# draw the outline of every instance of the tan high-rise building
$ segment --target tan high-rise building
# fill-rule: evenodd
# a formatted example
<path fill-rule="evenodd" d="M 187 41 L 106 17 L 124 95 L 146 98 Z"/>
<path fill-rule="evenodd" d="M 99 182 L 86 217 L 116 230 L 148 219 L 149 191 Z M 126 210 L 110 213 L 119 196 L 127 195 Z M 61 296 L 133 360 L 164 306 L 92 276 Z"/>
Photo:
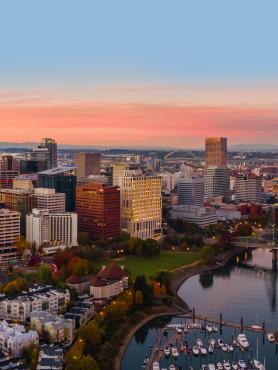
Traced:
<path fill-rule="evenodd" d="M 227 138 L 219 137 L 210 137 L 205 139 L 205 163 L 207 168 L 210 167 L 227 167 Z"/>
<path fill-rule="evenodd" d="M 7 264 L 11 260 L 16 258 L 17 256 L 16 241 L 18 237 L 19 239 L 20 233 L 20 212 L 11 211 L 8 209 L 0 209 L 0 265 Z"/>
<path fill-rule="evenodd" d="M 82 152 L 84 153 L 76 153 L 74 157 L 74 163 L 76 167 L 76 171 L 77 179 L 81 180 L 89 176 L 90 175 L 99 175 L 100 173 L 100 165 L 101 155 L 102 154 L 98 153 Z"/>
<path fill-rule="evenodd" d="M 120 184 L 120 179 L 125 176 L 125 174 L 128 169 L 128 165 L 125 163 L 117 163 L 112 166 L 112 182 L 113 186 L 119 186 Z"/>
<path fill-rule="evenodd" d="M 162 181 L 160 176 L 128 176 L 120 178 L 121 200 L 121 213 L 122 229 L 127 232 L 133 237 L 137 237 L 142 239 L 153 238 L 157 238 L 161 236 L 162 226 Z"/>

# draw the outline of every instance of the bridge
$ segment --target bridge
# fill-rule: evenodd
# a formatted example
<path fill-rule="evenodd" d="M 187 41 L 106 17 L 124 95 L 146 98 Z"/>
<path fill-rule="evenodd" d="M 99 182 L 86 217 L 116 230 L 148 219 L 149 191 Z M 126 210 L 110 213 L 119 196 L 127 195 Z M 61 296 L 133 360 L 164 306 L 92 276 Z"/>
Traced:
<path fill-rule="evenodd" d="M 246 237 L 234 237 L 232 240 L 232 245 L 237 246 L 244 248 L 250 249 L 254 249 L 258 248 L 263 249 L 267 249 L 271 251 L 272 253 L 272 269 L 273 271 L 277 271 L 278 267 L 278 262 L 277 264 L 278 256 L 278 245 L 274 239 L 270 240 L 266 238 L 262 235 L 261 235 L 257 237 L 250 236 Z"/>

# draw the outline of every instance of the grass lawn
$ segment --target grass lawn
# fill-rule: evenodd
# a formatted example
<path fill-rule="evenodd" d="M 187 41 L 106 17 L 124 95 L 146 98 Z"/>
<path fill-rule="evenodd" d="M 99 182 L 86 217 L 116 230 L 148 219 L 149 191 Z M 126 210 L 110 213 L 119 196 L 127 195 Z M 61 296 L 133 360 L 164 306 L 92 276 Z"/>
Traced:
<path fill-rule="evenodd" d="M 159 255 L 154 257 L 149 258 L 137 256 L 129 256 L 118 262 L 117 263 L 124 265 L 131 273 L 132 277 L 135 277 L 140 274 L 144 274 L 146 277 L 153 276 L 157 270 L 173 270 L 177 268 L 182 266 L 191 264 L 197 261 L 200 257 L 200 253 L 192 252 L 163 252 Z"/>

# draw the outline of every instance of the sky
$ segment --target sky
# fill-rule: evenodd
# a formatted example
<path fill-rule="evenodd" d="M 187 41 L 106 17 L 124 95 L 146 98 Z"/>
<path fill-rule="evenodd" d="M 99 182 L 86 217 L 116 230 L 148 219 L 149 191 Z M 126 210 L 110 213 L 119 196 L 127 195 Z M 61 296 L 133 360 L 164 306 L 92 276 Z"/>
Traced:
<path fill-rule="evenodd" d="M 49 0 L 45 1 L 29 0 L 2 0 L 0 7 L 0 141 L 26 142 L 37 141 L 46 136 L 55 138 L 59 143 L 68 144 L 115 146 L 156 146 L 184 148 L 201 147 L 205 136 L 228 136 L 230 144 L 276 144 L 278 132 L 278 50 L 277 46 L 278 24 L 278 0 L 139 0 Z"/>

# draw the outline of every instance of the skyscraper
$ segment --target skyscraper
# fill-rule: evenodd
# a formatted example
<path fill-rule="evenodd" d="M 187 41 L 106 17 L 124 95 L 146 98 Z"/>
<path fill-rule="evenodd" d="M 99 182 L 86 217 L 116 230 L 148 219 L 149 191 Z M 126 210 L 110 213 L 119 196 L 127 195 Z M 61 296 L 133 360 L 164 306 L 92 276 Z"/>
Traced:
<path fill-rule="evenodd" d="M 19 175 L 19 162 L 13 156 L 9 155 L 1 155 L 0 158 L 0 189 L 5 189 L 12 188 L 13 186 L 13 179 Z"/>
<path fill-rule="evenodd" d="M 99 153 L 84 152 L 82 153 L 76 153 L 74 157 L 74 162 L 76 169 L 76 173 L 78 181 L 79 180 L 83 179 L 89 176 L 90 175 L 99 175 L 100 173 L 100 166 L 101 154 Z"/>
<path fill-rule="evenodd" d="M 157 238 L 161 236 L 162 228 L 162 181 L 160 176 L 128 176 L 120 178 L 121 200 L 121 215 L 122 229 L 129 233 L 133 237 L 137 237 L 142 239 L 153 238 Z"/>
<path fill-rule="evenodd" d="M 240 202 L 248 202 L 261 203 L 263 199 L 262 182 L 262 178 L 261 176 L 257 176 L 253 174 L 248 174 L 244 175 L 238 175 L 235 180 L 235 197 L 236 201 Z"/>
<path fill-rule="evenodd" d="M 192 177 L 188 177 L 180 178 L 177 186 L 178 194 L 178 201 L 180 205 L 190 205 L 203 206 L 204 200 L 204 178 L 200 176 L 194 176 Z"/>
<path fill-rule="evenodd" d="M 76 181 L 77 182 L 76 176 L 74 173 L 74 167 L 58 167 L 44 171 L 38 173 L 38 187 L 43 188 L 55 189 L 57 192 L 66 194 L 66 212 L 75 212 Z"/>
<path fill-rule="evenodd" d="M 205 139 L 205 159 L 206 167 L 227 167 L 227 138 L 219 137 L 210 137 Z"/>
<path fill-rule="evenodd" d="M 120 189 L 115 186 L 109 186 L 105 184 L 95 183 L 89 183 L 85 185 L 78 185 L 76 193 L 76 211 L 78 215 L 78 226 L 79 231 L 87 232 L 93 239 L 108 239 L 112 237 L 116 237 L 120 235 Z"/>
<path fill-rule="evenodd" d="M 47 148 L 49 153 L 49 164 L 48 168 L 53 168 L 57 167 L 57 144 L 55 140 L 50 138 L 43 138 L 42 141 L 41 146 Z"/>
<path fill-rule="evenodd" d="M 205 180 L 205 197 L 208 198 L 213 198 L 221 196 L 229 196 L 230 194 L 230 171 L 228 168 L 220 167 L 210 167 L 206 169 Z"/>
<path fill-rule="evenodd" d="M 34 196 L 36 197 L 37 203 L 37 208 L 40 209 L 45 209 L 49 210 L 50 213 L 63 213 L 65 212 L 66 200 L 65 194 L 56 192 L 55 189 L 39 188 L 35 188 L 34 191 Z"/>
<path fill-rule="evenodd" d="M 6 267 L 8 262 L 17 257 L 16 241 L 20 234 L 20 212 L 11 211 L 7 209 L 0 209 L 0 265 L 6 264 Z"/>

